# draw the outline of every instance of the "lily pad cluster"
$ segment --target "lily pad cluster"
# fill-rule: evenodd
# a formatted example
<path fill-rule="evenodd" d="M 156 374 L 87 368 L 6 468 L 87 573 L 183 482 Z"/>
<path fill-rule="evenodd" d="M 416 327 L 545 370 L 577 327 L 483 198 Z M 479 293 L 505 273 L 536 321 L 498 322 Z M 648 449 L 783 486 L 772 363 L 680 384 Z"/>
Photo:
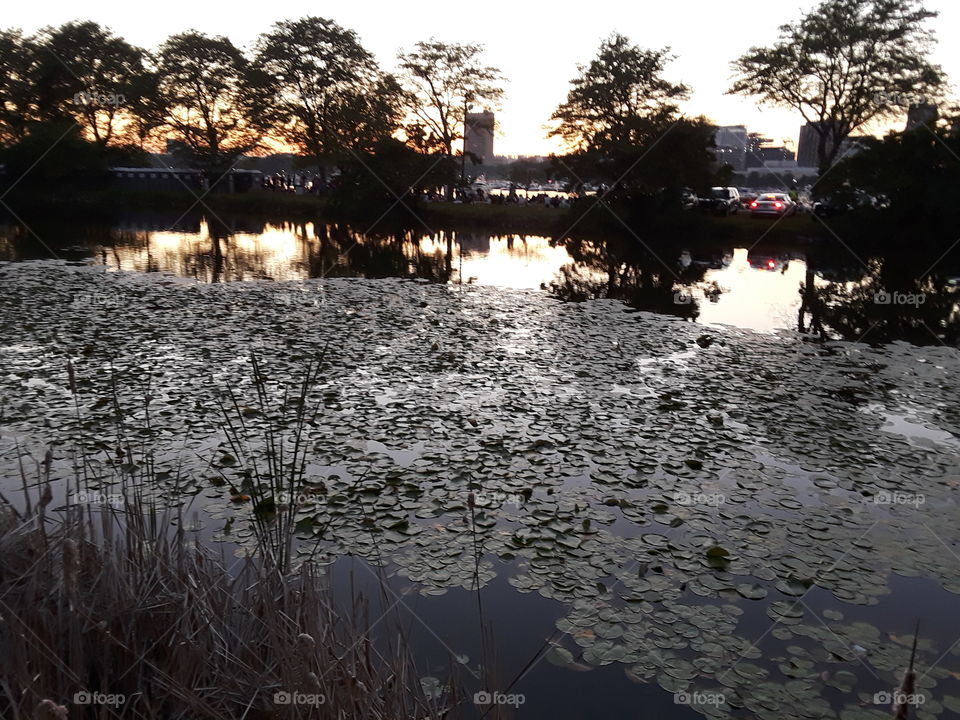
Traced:
<path fill-rule="evenodd" d="M 613 300 L 566 304 L 541 293 L 391 280 L 318 279 L 299 283 L 249 283 L 215 286 L 48 261 L 0 265 L 0 464 L 7 497 L 19 486 L 21 462 L 33 473 L 49 447 L 52 477 L 112 492 L 120 478 L 157 502 L 202 510 L 217 540 L 252 544 L 250 484 L 263 472 L 264 438 L 272 430 L 289 452 L 294 442 L 298 384 L 309 361 L 322 361 L 322 380 L 306 390 L 305 403 L 316 410 L 302 431 L 307 450 L 303 481 L 290 497 L 271 500 L 295 506 L 301 560 L 325 564 L 349 553 L 409 580 L 422 595 L 484 588 L 504 572 L 520 603 L 528 592 L 550 598 L 563 608 L 546 660 L 579 671 L 616 664 L 633 680 L 719 702 L 691 702 L 705 717 L 887 718 L 874 693 L 892 690 L 909 660 L 911 638 L 858 618 L 889 600 L 891 574 L 935 583 L 947 593 L 960 593 L 960 540 L 955 493 L 960 477 L 960 355 L 952 348 L 807 343 L 792 333 L 764 335 L 726 328 L 704 329 L 679 320 L 631 311 Z M 957 706 L 958 626 L 921 629 L 917 718 L 932 718 Z M 262 398 L 250 377 L 253 354 L 268 378 Z M 239 454 L 224 429 L 228 419 L 240 428 L 245 450 Z M 908 433 L 890 418 L 906 416 L 912 420 Z M 910 608 L 923 615 L 923 595 Z"/>

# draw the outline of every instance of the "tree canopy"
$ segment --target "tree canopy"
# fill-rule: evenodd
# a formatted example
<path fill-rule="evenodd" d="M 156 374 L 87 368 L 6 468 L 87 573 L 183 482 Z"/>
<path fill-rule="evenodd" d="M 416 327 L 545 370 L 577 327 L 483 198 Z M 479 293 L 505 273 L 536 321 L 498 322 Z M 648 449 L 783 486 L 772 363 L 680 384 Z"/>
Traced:
<path fill-rule="evenodd" d="M 200 168 L 212 171 L 225 171 L 240 156 L 257 147 L 268 122 L 265 83 L 251 68 L 249 62 L 240 50 L 226 37 L 212 37 L 193 31 L 170 37 L 159 50 L 159 66 L 161 77 L 159 92 L 168 111 L 167 122 L 177 139 L 188 149 L 191 161 Z"/>
<path fill-rule="evenodd" d="M 561 137 L 571 149 L 580 151 L 603 148 L 625 143 L 642 144 L 650 127 L 660 121 L 675 119 L 678 113 L 677 102 L 687 98 L 689 90 L 685 85 L 668 82 L 662 75 L 665 66 L 670 58 L 669 49 L 651 50 L 636 47 L 622 34 L 613 34 L 602 42 L 596 57 L 587 65 L 578 65 L 579 75 L 571 80 L 571 87 L 566 100 L 556 110 L 550 120 L 556 124 L 549 135 Z"/>
<path fill-rule="evenodd" d="M 454 142 L 461 139 L 465 115 L 471 105 L 494 107 L 503 96 L 502 77 L 498 68 L 484 65 L 481 58 L 484 49 L 482 45 L 447 43 L 432 39 L 416 43 L 412 51 L 400 52 L 401 83 L 408 93 L 411 112 L 414 117 L 408 134 L 418 149 L 429 151 L 441 151 L 452 157 Z"/>
<path fill-rule="evenodd" d="M 355 32 L 343 28 L 333 21 L 318 17 L 306 17 L 298 20 L 279 22 L 258 40 L 255 62 L 264 73 L 273 96 L 271 106 L 276 128 L 281 136 L 317 162 L 334 159 L 348 151 L 367 151 L 381 140 L 391 136 L 401 122 L 401 92 L 395 80 L 382 72 L 374 58 L 361 44 Z"/>
<path fill-rule="evenodd" d="M 689 95 L 687 86 L 664 79 L 663 71 L 670 57 L 669 49 L 649 50 L 634 46 L 624 35 L 614 34 L 602 42 L 595 58 L 587 65 L 578 65 L 579 74 L 573 80 L 566 100 L 553 113 L 550 136 L 560 136 L 574 152 L 562 159 L 569 173 L 581 180 L 595 179 L 645 193 L 651 193 L 665 186 L 702 185 L 709 181 L 713 159 L 708 147 L 712 144 L 713 128 L 702 118 L 684 118 L 676 104 Z"/>
<path fill-rule="evenodd" d="M 914 0 L 824 0 L 798 22 L 781 26 L 779 41 L 768 47 L 754 47 L 732 64 L 737 78 L 728 92 L 759 98 L 762 103 L 796 109 L 813 126 L 818 136 L 818 160 L 822 169 L 834 163 L 845 139 L 869 122 L 905 112 L 904 99 L 934 98 L 945 85 L 942 70 L 927 59 L 934 38 L 924 23 L 938 14 L 927 10 Z"/>

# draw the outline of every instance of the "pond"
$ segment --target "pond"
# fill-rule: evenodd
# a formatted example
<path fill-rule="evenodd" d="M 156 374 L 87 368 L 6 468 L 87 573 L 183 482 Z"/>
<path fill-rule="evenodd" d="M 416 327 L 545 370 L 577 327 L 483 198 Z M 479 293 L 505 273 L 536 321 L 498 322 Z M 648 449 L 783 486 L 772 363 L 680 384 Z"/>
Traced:
<path fill-rule="evenodd" d="M 452 656 L 472 693 L 501 693 L 523 718 L 618 717 L 889 719 L 888 699 L 908 662 L 918 619 L 916 718 L 936 718 L 960 712 L 960 553 L 956 498 L 960 475 L 960 353 L 942 345 L 816 343 L 770 324 L 749 330 L 751 308 L 732 311 L 744 328 L 696 323 L 601 296 L 569 303 L 562 268 L 576 262 L 584 247 L 566 246 L 570 261 L 544 240 L 495 239 L 475 258 L 457 241 L 455 276 L 427 272 L 453 265 L 418 238 L 392 240 L 405 277 L 363 278 L 347 264 L 326 275 L 310 268 L 331 256 L 303 254 L 296 240 L 271 260 L 262 232 L 218 271 L 221 277 L 251 277 L 255 267 L 287 281 L 195 282 L 209 261 L 181 252 L 183 237 L 169 254 L 128 245 L 97 246 L 98 262 L 38 260 L 0 264 L 0 397 L 0 469 L 5 497 L 17 491 L 21 461 L 30 469 L 50 448 L 53 477 L 70 478 L 79 451 L 88 488 L 99 496 L 136 489 L 163 503 L 185 503 L 202 518 L 201 537 L 242 550 L 252 541 L 250 503 L 243 498 L 270 431 L 290 450 L 299 429 L 307 449 L 304 483 L 294 502 L 301 542 L 298 549 L 341 579 L 353 573 L 376 594 L 381 572 L 390 590 L 371 613 L 398 612 L 411 622 L 423 661 L 423 681 L 443 693 Z M 790 269 L 752 270 L 732 251 L 729 263 L 701 270 L 734 293 L 778 293 L 765 279 L 796 283 Z M 291 395 L 318 357 L 322 371 L 302 400 L 317 413 L 302 427 Z M 495 267 L 527 262 L 509 287 L 494 287 Z M 242 417 L 241 443 L 231 442 L 224 415 Z M 496 655 L 498 684 L 490 685 L 481 657 Z M 121 462 L 115 454 L 118 432 L 132 448 Z M 463 707 L 461 717 L 481 717 L 487 705 Z"/>
<path fill-rule="evenodd" d="M 108 227 L 62 224 L 0 227 L 0 261 L 46 257 L 76 260 L 87 258 L 109 269 L 168 273 L 212 283 L 268 279 L 282 281 L 324 277 L 415 278 L 453 285 L 466 284 L 543 290 L 563 299 L 617 298 L 636 309 L 680 317 L 706 325 L 727 325 L 760 331 L 808 329 L 819 321 L 828 337 L 878 343 L 901 339 L 917 344 L 960 344 L 957 274 L 931 274 L 920 257 L 856 258 L 842 247 L 797 246 L 787 247 L 685 244 L 681 239 L 669 247 L 648 247 L 637 239 L 599 241 L 573 237 L 560 240 L 536 235 L 498 234 L 480 230 L 365 234 L 347 226 L 310 223 L 274 223 L 246 218 L 222 219 L 154 212 L 134 214 L 126 223 Z M 884 297 L 923 299 L 912 303 L 883 303 Z M 803 287 L 811 288 L 804 307 Z"/>

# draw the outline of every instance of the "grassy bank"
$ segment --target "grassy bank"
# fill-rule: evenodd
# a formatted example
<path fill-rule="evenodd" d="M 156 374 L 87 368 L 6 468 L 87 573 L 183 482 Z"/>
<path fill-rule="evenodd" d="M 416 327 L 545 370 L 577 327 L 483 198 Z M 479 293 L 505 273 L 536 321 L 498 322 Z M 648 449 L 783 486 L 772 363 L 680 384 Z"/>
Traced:
<path fill-rule="evenodd" d="M 551 237 L 634 237 L 646 242 L 692 245 L 724 243 L 751 246 L 757 243 L 794 244 L 829 238 L 829 233 L 820 222 L 807 214 L 780 219 L 752 218 L 744 213 L 729 217 L 716 217 L 693 212 L 650 216 L 642 221 L 634 220 L 630 226 L 604 206 L 594 205 L 588 200 L 568 210 L 532 205 L 528 206 L 436 203 L 420 204 L 412 208 L 394 207 L 387 217 L 380 208 L 346 216 L 333 212 L 324 198 L 262 191 L 243 193 L 213 193 L 197 196 L 184 192 L 156 192 L 121 190 L 98 190 L 51 197 L 20 196 L 10 200 L 10 205 L 17 216 L 26 219 L 60 216 L 109 222 L 133 211 L 197 212 L 226 217 L 244 216 L 270 220 L 314 220 L 363 224 L 376 221 L 381 229 L 397 226 L 450 230 L 484 230 L 494 233 L 536 234 Z"/>

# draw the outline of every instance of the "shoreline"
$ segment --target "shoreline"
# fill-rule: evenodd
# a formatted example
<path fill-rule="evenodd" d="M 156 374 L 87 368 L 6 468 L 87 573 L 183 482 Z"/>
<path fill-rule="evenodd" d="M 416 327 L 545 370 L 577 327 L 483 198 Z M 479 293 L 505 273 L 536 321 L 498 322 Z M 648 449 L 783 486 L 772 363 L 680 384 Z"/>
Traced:
<path fill-rule="evenodd" d="M 627 238 L 643 236 L 643 242 L 659 242 L 658 238 L 668 233 L 690 245 L 735 242 L 751 245 L 757 243 L 808 243 L 828 238 L 823 229 L 810 215 L 799 215 L 776 220 L 752 218 L 743 213 L 730 217 L 715 217 L 694 211 L 658 214 L 649 218 L 649 227 L 630 227 L 602 209 L 551 208 L 534 205 L 527 206 L 441 203 L 421 203 L 413 207 L 398 204 L 386 213 L 378 209 L 364 214 L 342 214 L 329 209 L 326 199 L 264 191 L 244 193 L 213 193 L 196 196 L 186 193 L 107 190 L 60 196 L 16 198 L 10 202 L 11 212 L 6 213 L 12 222 L 45 219 L 56 213 L 87 221 L 116 222 L 127 212 L 168 211 L 176 213 L 225 214 L 275 221 L 312 221 L 363 226 L 367 223 L 379 230 L 410 228 L 431 232 L 440 230 L 481 229 L 496 233 L 534 234 L 555 239 L 598 236 Z"/>

